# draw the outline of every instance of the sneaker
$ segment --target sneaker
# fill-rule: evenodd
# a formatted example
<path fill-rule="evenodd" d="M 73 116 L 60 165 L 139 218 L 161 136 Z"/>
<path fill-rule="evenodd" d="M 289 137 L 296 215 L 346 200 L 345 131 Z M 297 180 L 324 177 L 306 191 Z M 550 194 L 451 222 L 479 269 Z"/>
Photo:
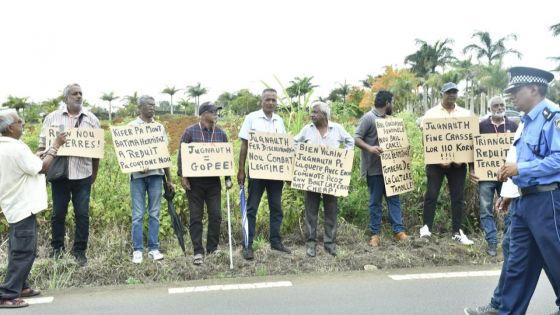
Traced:
<path fill-rule="evenodd" d="M 164 257 L 164 255 L 160 253 L 160 251 L 156 249 L 157 250 L 153 250 L 149 251 L 148 256 L 148 257 L 154 261 L 158 261 L 163 259 Z"/>
<path fill-rule="evenodd" d="M 316 255 L 316 246 L 308 245 L 306 249 L 306 253 L 308 257 L 315 257 Z"/>
<path fill-rule="evenodd" d="M 143 259 L 143 252 L 138 250 L 133 252 L 132 261 L 133 263 L 138 264 L 142 263 Z"/>
<path fill-rule="evenodd" d="M 204 256 L 201 254 L 195 254 L 193 258 L 193 264 L 196 265 L 202 265 L 204 261 Z"/>
<path fill-rule="evenodd" d="M 487 304 L 489 305 L 480 306 L 473 308 L 465 308 L 464 310 L 464 314 L 469 315 L 497 315 L 499 310 L 496 308 L 494 308 L 491 304 Z"/>
<path fill-rule="evenodd" d="M 380 243 L 380 237 L 377 235 L 372 235 L 368 243 L 370 247 L 379 247 Z"/>
<path fill-rule="evenodd" d="M 452 240 L 455 240 L 459 242 L 464 245 L 473 245 L 474 243 L 472 240 L 468 239 L 468 237 L 464 234 L 462 230 L 460 229 L 458 234 L 455 234 L 452 238 Z"/>
<path fill-rule="evenodd" d="M 420 231 L 420 237 L 430 237 L 431 235 L 431 233 L 428 226 L 426 225 L 425 225 L 420 229 L 419 233 Z"/>

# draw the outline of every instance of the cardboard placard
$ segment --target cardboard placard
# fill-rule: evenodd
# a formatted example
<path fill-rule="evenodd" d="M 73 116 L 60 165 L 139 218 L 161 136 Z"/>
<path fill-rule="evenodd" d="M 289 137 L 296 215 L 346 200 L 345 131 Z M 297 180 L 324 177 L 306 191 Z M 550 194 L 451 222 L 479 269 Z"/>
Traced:
<path fill-rule="evenodd" d="M 182 173 L 184 177 L 201 177 L 224 176 L 234 176 L 233 151 L 233 147 L 231 143 L 217 142 L 200 142 L 198 143 L 181 143 L 181 147 Z"/>
<path fill-rule="evenodd" d="M 347 196 L 351 177 L 354 150 L 337 149 L 322 145 L 299 143 L 296 147 L 293 177 L 291 185 L 292 188 L 337 196 Z"/>
<path fill-rule="evenodd" d="M 66 134 L 66 143 L 59 148 L 57 155 L 62 156 L 84 157 L 91 158 L 102 159 L 104 155 L 104 147 L 105 143 L 104 138 L 104 129 L 84 128 L 72 128 L 65 130 Z M 58 132 L 58 128 L 54 127 L 49 127 L 47 130 L 46 143 L 47 148 L 52 146 Z"/>
<path fill-rule="evenodd" d="M 151 123 L 145 124 L 116 127 L 111 127 L 112 139 L 121 172 L 128 173 L 171 167 L 171 160 L 167 144 L 165 130 L 163 125 Z"/>
<path fill-rule="evenodd" d="M 404 120 L 397 118 L 388 118 L 386 119 L 375 119 L 375 122 L 380 146 L 383 150 L 387 150 L 405 148 L 409 146 L 408 138 L 406 132 L 404 125 Z"/>
<path fill-rule="evenodd" d="M 291 181 L 293 172 L 294 151 L 294 143 L 293 138 L 286 134 L 282 134 L 261 132 L 250 133 L 248 144 L 249 176 L 251 178 Z"/>
<path fill-rule="evenodd" d="M 479 134 L 478 121 L 478 117 L 465 117 L 457 118 L 453 117 L 451 118 L 432 118 L 424 119 L 423 128 L 423 139 L 425 164 L 462 163 L 468 163 L 473 162 L 474 146 L 472 137 Z"/>
<path fill-rule="evenodd" d="M 414 190 L 414 183 L 411 169 L 412 167 L 410 155 L 410 147 L 391 150 L 386 150 L 381 154 L 382 168 L 386 193 L 387 196 L 399 195 L 400 194 Z"/>
<path fill-rule="evenodd" d="M 479 179 L 481 181 L 497 181 L 497 171 L 504 163 L 508 152 L 514 141 L 515 133 L 492 133 L 490 134 L 481 134 L 474 137 L 474 158 L 475 174 Z"/>

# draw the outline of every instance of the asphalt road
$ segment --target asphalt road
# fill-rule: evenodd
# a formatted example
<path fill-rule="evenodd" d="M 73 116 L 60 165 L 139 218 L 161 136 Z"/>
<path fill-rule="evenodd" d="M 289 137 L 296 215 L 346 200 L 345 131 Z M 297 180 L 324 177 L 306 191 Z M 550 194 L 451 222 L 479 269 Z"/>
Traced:
<path fill-rule="evenodd" d="M 50 302 L 31 305 L 12 313 L 49 315 L 74 314 L 149 314 L 156 315 L 181 314 L 368 314 L 463 314 L 463 307 L 488 303 L 491 294 L 498 280 L 498 265 L 493 269 L 474 269 L 465 267 L 371 271 L 345 273 L 315 274 L 194 281 L 154 286 L 130 286 L 64 290 L 44 292 L 40 300 L 29 300 L 39 302 L 54 299 Z M 528 314 L 548 314 L 555 311 L 554 296 L 547 278 L 542 276 L 531 303 Z M 395 280 L 392 275 L 412 275 L 429 279 Z"/>

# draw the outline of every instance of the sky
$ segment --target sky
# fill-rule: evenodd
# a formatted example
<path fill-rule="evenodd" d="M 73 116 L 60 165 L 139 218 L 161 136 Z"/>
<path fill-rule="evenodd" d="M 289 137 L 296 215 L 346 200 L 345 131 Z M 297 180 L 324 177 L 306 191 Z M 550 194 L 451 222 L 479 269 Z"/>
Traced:
<path fill-rule="evenodd" d="M 418 38 L 430 43 L 447 38 L 455 39 L 453 47 L 456 57 L 464 58 L 461 52 L 466 45 L 473 43 L 472 33 L 478 30 L 490 32 L 494 40 L 514 32 L 519 40 L 507 44 L 523 53 L 521 61 L 512 56 L 503 60 L 506 66 L 523 65 L 552 70 L 556 65 L 546 57 L 560 56 L 560 37 L 553 37 L 549 27 L 560 22 L 560 1 L 501 1 L 475 0 L 460 2 L 428 0 L 424 1 L 376 1 L 234 0 L 176 1 L 172 0 L 132 1 L 2 0 L 0 6 L 0 102 L 4 102 L 8 95 L 25 96 L 37 102 L 60 95 L 66 84 L 77 82 L 82 86 L 84 97 L 89 103 L 104 106 L 101 93 L 113 91 L 118 97 L 135 93 L 153 95 L 157 101 L 168 100 L 169 96 L 160 93 L 167 85 L 183 89 L 198 82 L 209 91 L 199 101 L 215 100 L 223 91 L 234 92 L 246 87 L 256 94 L 264 88 L 264 82 L 280 90 L 276 77 L 286 86 L 294 77 L 313 76 L 312 82 L 318 86 L 314 96 L 326 96 L 330 90 L 345 82 L 356 86 L 369 75 L 381 74 L 385 65 L 404 67 L 404 58 L 418 50 L 414 40 Z M 176 94 L 175 100 L 186 97 L 183 90 Z"/>

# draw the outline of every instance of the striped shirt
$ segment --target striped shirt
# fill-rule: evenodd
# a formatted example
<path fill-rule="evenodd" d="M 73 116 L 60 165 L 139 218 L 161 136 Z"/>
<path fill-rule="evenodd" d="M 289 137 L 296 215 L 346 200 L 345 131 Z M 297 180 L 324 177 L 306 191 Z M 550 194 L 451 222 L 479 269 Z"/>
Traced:
<path fill-rule="evenodd" d="M 69 114 L 66 106 L 52 112 L 45 118 L 39 139 L 39 148 L 46 148 L 46 135 L 49 128 L 53 127 L 58 129 L 60 125 L 64 125 L 64 130 L 75 128 L 80 116 L 83 116 L 82 120 L 79 126 L 81 128 L 100 128 L 100 123 L 96 116 L 92 113 L 83 108 L 82 109 L 79 115 L 73 116 Z M 68 159 L 69 163 L 68 168 L 69 174 L 68 178 L 71 180 L 76 180 L 86 178 L 92 175 L 92 158 L 76 157 L 69 156 Z"/>
<path fill-rule="evenodd" d="M 211 129 L 206 128 L 199 123 L 190 126 L 186 128 L 181 138 L 181 143 L 204 142 L 229 142 L 226 134 L 223 130 L 218 127 L 215 127 Z M 182 178 L 182 166 L 181 153 L 181 149 L 179 146 L 178 163 L 178 176 Z"/>

